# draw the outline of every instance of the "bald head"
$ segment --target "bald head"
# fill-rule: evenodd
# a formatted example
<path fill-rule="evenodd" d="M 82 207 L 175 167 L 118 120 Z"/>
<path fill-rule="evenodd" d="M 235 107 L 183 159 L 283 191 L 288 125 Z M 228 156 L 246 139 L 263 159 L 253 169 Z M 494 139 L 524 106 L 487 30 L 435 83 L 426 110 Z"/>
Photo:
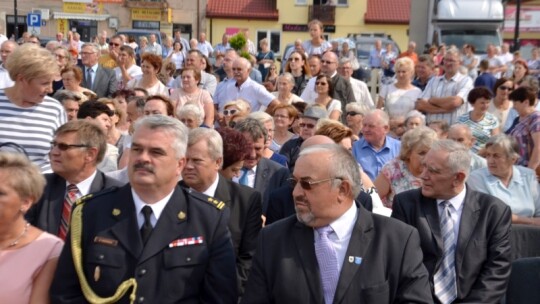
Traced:
<path fill-rule="evenodd" d="M 331 77 L 337 71 L 338 65 L 338 59 L 337 54 L 331 51 L 328 51 L 323 54 L 321 62 L 322 66 L 321 67 L 321 72 L 326 75 Z"/>
<path fill-rule="evenodd" d="M 4 67 L 8 58 L 11 54 L 18 46 L 18 45 L 15 41 L 7 40 L 1 44 L 0 49 L 0 58 Z"/>
<path fill-rule="evenodd" d="M 330 138 L 326 136 L 322 135 L 315 135 L 311 137 L 310 137 L 303 142 L 300 148 L 302 150 L 305 148 L 316 145 L 329 144 L 335 144 L 335 142 Z"/>
<path fill-rule="evenodd" d="M 232 66 L 233 74 L 233 75 L 238 85 L 242 84 L 249 78 L 249 74 L 251 70 L 251 63 L 245 58 L 241 57 L 236 59 L 233 63 L 233 68 Z"/>
<path fill-rule="evenodd" d="M 450 128 L 448 132 L 448 139 L 450 139 L 459 143 L 470 149 L 474 144 L 475 143 L 475 139 L 473 135 L 472 136 L 472 132 L 468 126 L 464 124 L 455 124 L 450 127 Z"/>

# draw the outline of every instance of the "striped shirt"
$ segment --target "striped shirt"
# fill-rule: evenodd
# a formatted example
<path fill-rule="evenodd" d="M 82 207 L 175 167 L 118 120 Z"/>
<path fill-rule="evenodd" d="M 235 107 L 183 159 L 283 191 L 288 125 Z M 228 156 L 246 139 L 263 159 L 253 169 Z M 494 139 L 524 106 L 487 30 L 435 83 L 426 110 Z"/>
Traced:
<path fill-rule="evenodd" d="M 458 122 L 469 126 L 473 136 L 476 139 L 474 144 L 471 148 L 471 152 L 478 153 L 482 149 L 490 138 L 493 131 L 499 127 L 499 121 L 492 113 L 486 112 L 482 120 L 477 122 L 470 119 L 470 112 L 463 115 L 458 118 Z"/>
<path fill-rule="evenodd" d="M 53 139 L 55 130 L 67 121 L 67 117 L 63 106 L 53 98 L 46 96 L 42 102 L 26 109 L 16 105 L 9 101 L 4 90 L 0 90 L 0 143 L 11 142 L 18 144 L 23 147 L 28 154 L 31 161 L 39 167 L 43 173 L 51 172 L 50 160 L 48 154 L 50 150 L 50 143 Z"/>
<path fill-rule="evenodd" d="M 428 123 L 434 120 L 446 120 L 450 126 L 451 125 L 457 122 L 458 117 L 466 113 L 467 113 L 467 96 L 469 92 L 473 87 L 472 79 L 466 75 L 456 73 L 452 78 L 446 79 L 444 75 L 432 78 L 427 85 L 420 98 L 428 100 L 433 97 L 436 98 L 440 98 L 454 96 L 458 96 L 464 101 L 463 104 L 451 112 L 445 113 L 439 113 L 435 114 L 427 113 L 426 120 Z"/>

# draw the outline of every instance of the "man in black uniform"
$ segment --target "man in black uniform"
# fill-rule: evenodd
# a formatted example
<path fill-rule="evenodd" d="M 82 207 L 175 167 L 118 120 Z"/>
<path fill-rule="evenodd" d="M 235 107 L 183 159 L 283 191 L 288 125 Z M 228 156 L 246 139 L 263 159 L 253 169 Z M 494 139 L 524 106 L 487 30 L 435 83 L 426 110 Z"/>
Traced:
<path fill-rule="evenodd" d="M 70 230 L 50 291 L 52 303 L 76 303 L 95 302 L 126 303 L 130 302 L 145 303 L 233 303 L 237 301 L 235 258 L 227 225 L 229 217 L 223 203 L 203 195 L 178 187 L 177 182 L 184 166 L 188 131 L 178 120 L 160 115 L 144 117 L 136 123 L 128 166 L 129 184 L 121 188 L 114 188 L 87 198 L 82 198 L 73 212 Z"/>

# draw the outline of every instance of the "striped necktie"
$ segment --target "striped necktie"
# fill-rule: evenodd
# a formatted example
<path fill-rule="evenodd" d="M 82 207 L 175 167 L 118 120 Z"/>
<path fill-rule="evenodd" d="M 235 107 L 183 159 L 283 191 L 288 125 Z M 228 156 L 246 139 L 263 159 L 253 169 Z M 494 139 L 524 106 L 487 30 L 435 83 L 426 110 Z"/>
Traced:
<path fill-rule="evenodd" d="M 62 210 L 61 219 L 58 235 L 64 241 L 67 235 L 70 220 L 71 212 L 73 203 L 77 200 L 77 195 L 79 191 L 76 185 L 70 183 L 67 188 L 66 194 L 63 202 L 63 206 Z"/>
<path fill-rule="evenodd" d="M 338 261 L 336 252 L 328 236 L 334 232 L 331 226 L 325 226 L 316 229 L 318 233 L 318 237 L 315 242 L 315 251 L 319 267 L 323 290 L 325 303 L 329 304 L 333 302 L 334 297 L 339 277 L 338 266 Z"/>
<path fill-rule="evenodd" d="M 453 208 L 449 201 L 444 201 L 440 203 L 443 205 L 443 211 L 440 220 L 440 227 L 443 240 L 444 252 L 442 263 L 434 275 L 434 291 L 436 296 L 442 304 L 452 303 L 457 297 L 456 275 L 455 268 L 455 241 L 454 224 L 451 217 L 450 208 Z"/>

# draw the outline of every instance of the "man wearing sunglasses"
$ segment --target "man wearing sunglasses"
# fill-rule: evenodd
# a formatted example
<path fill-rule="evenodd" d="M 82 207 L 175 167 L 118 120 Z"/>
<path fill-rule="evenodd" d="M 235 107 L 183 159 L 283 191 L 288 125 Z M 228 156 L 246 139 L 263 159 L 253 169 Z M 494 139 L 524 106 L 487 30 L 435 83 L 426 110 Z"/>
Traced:
<path fill-rule="evenodd" d="M 108 53 L 101 55 L 99 59 L 98 58 L 98 63 L 102 66 L 109 69 L 114 69 L 119 65 L 118 61 L 120 52 L 120 48 L 124 45 L 122 38 L 118 35 L 114 35 L 116 36 L 111 37 L 108 43 L 109 47 L 108 49 Z"/>
<path fill-rule="evenodd" d="M 120 182 L 107 176 L 97 169 L 97 164 L 103 160 L 107 146 L 105 133 L 95 124 L 82 120 L 73 120 L 58 128 L 51 144 L 50 156 L 53 173 L 45 175 L 47 182 L 42 198 L 29 211 L 26 215 L 27 220 L 33 225 L 52 234 L 65 238 L 70 219 L 71 207 L 75 199 L 91 193 L 115 186 L 121 186 Z"/>
<path fill-rule="evenodd" d="M 310 146 L 301 152 L 291 180 L 296 214 L 262 229 L 242 303 L 270 303 L 269 299 L 277 303 L 432 303 L 427 271 L 423 265 L 418 232 L 413 228 L 393 219 L 369 212 L 354 200 L 361 190 L 360 174 L 355 160 L 346 149 L 335 144 Z"/>
<path fill-rule="evenodd" d="M 287 165 L 290 171 L 293 172 L 295 165 L 297 159 L 299 154 L 302 143 L 309 138 L 315 135 L 315 128 L 317 123 L 319 119 L 326 118 L 328 117 L 328 113 L 324 108 L 317 106 L 308 106 L 300 118 L 300 124 L 299 122 L 300 132 L 299 137 L 291 139 L 284 143 L 279 153 L 287 158 Z"/>

